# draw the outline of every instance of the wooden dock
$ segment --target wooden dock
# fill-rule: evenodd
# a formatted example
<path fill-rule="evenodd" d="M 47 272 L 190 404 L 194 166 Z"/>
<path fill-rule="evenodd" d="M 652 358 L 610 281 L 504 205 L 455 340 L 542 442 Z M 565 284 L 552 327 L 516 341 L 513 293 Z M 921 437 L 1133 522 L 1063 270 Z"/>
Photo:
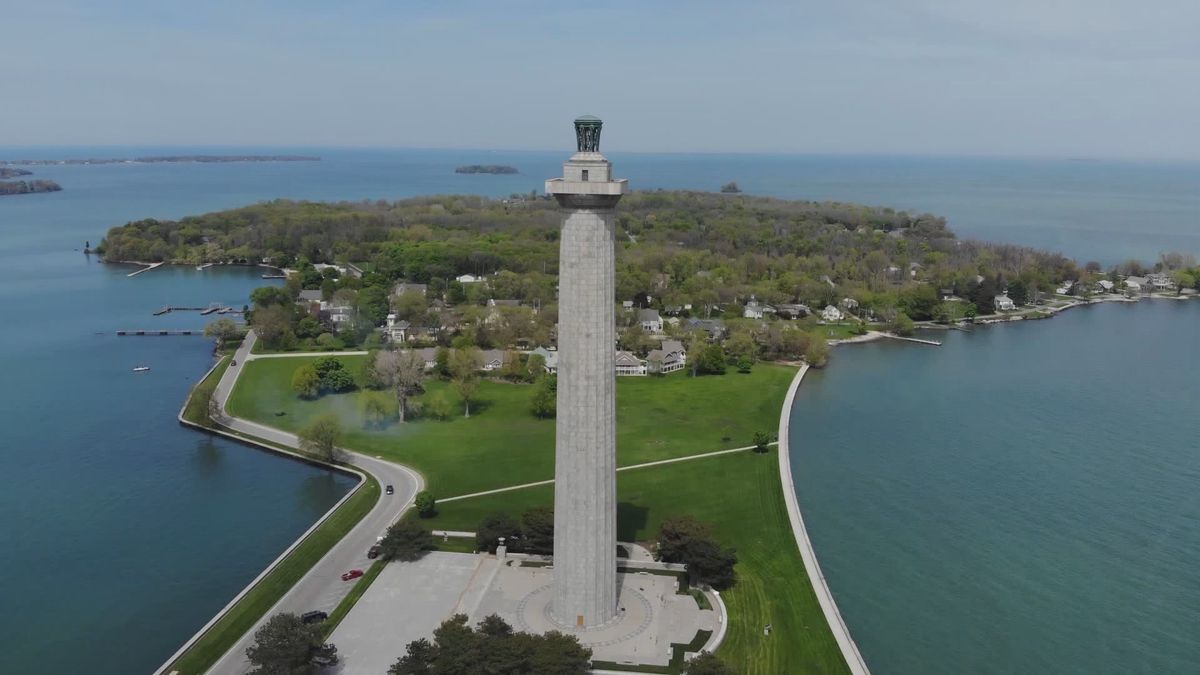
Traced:
<path fill-rule="evenodd" d="M 909 342 L 933 346 L 940 346 L 943 344 L 938 341 L 909 337 L 899 336 L 885 333 L 886 338 Z"/>
<path fill-rule="evenodd" d="M 238 310 L 231 307 L 213 303 L 206 307 L 165 306 L 154 312 L 153 316 L 159 316 L 178 311 L 196 311 L 205 316 L 216 313 L 221 314 L 240 314 L 242 310 Z"/>
<path fill-rule="evenodd" d="M 120 330 L 116 331 L 116 335 L 121 336 L 201 336 L 205 333 L 203 329 L 187 330 L 175 330 L 156 329 L 152 330 Z"/>
<path fill-rule="evenodd" d="M 162 262 L 159 262 L 157 263 L 153 263 L 147 266 L 128 274 L 127 273 L 127 277 L 132 277 L 152 270 L 162 266 L 166 263 Z"/>

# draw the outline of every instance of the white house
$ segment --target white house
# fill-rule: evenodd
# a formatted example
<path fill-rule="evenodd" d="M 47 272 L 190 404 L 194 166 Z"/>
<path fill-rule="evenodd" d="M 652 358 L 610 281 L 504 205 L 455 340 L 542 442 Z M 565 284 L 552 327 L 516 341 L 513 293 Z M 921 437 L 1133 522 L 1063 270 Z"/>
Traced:
<path fill-rule="evenodd" d="M 626 351 L 617 351 L 615 355 L 615 374 L 618 376 L 643 376 L 647 374 L 647 368 L 646 363 L 630 352 Z"/>
<path fill-rule="evenodd" d="M 402 343 L 407 339 L 410 326 L 408 321 L 398 319 L 396 313 L 388 313 L 385 326 L 381 329 L 386 339 L 391 342 L 398 343 Z"/>
<path fill-rule="evenodd" d="M 1150 274 L 1147 278 L 1150 287 L 1157 291 L 1166 291 L 1175 290 L 1176 286 L 1174 280 L 1169 274 L 1161 273 Z"/>
<path fill-rule="evenodd" d="M 853 298 L 847 297 L 841 300 L 840 305 L 844 310 L 853 311 L 859 307 L 859 302 Z"/>
<path fill-rule="evenodd" d="M 464 274 L 455 278 L 456 281 L 463 284 L 474 283 L 479 283 L 484 281 L 484 277 L 480 276 L 476 276 L 471 274 Z"/>
<path fill-rule="evenodd" d="M 659 349 L 652 350 L 648 356 L 648 373 L 669 373 L 683 369 L 686 364 L 686 352 L 682 343 L 676 340 L 664 340 Z"/>
<path fill-rule="evenodd" d="M 1011 311 L 1016 309 L 1016 304 L 1005 294 L 994 296 L 994 306 L 996 311 Z"/>
<path fill-rule="evenodd" d="M 831 305 L 827 305 L 821 312 L 821 316 L 824 321 L 831 322 L 840 321 L 844 319 L 844 314 L 837 308 Z"/>
<path fill-rule="evenodd" d="M 557 370 L 557 351 L 544 348 L 545 347 L 539 347 L 529 352 L 529 356 L 537 355 L 543 359 L 545 371 L 550 374 L 556 374 Z"/>
<path fill-rule="evenodd" d="M 657 310 L 647 308 L 639 310 L 638 315 L 638 320 L 643 330 L 649 333 L 656 334 L 663 332 L 663 322 Z"/>
<path fill-rule="evenodd" d="M 1101 288 L 1102 292 L 1109 293 L 1113 292 L 1115 286 L 1113 282 L 1108 280 L 1098 280 L 1097 285 Z"/>
<path fill-rule="evenodd" d="M 1148 281 L 1145 277 L 1133 276 L 1125 278 L 1124 283 L 1125 287 L 1130 291 L 1134 293 L 1140 293 L 1150 285 Z"/>
<path fill-rule="evenodd" d="M 746 303 L 743 310 L 743 317 L 751 319 L 762 319 L 764 315 L 764 306 L 762 305 L 752 296 L 749 302 Z"/>
<path fill-rule="evenodd" d="M 1065 295 L 1069 293 L 1074 286 L 1075 281 L 1067 280 L 1057 287 L 1055 292 L 1060 295 Z"/>

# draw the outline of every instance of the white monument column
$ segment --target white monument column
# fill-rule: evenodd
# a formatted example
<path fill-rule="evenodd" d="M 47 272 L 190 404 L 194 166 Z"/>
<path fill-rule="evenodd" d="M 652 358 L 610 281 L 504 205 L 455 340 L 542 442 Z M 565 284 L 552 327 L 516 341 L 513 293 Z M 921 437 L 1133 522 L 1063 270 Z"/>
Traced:
<path fill-rule="evenodd" d="M 578 152 L 564 164 L 564 177 L 546 181 L 546 192 L 555 197 L 563 211 L 560 248 L 554 544 L 552 616 L 563 626 L 577 628 L 595 627 L 613 619 L 617 611 L 615 393 L 615 205 L 628 190 L 627 180 L 613 180 L 611 165 L 598 150 L 602 122 L 591 115 L 575 119 Z"/>

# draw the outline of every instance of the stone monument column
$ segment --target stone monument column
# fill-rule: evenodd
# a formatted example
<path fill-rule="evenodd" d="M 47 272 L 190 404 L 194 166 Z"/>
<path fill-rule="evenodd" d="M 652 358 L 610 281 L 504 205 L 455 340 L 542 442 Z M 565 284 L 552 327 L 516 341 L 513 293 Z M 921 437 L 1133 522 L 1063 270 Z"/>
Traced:
<path fill-rule="evenodd" d="M 613 180 L 611 164 L 598 150 L 602 121 L 590 115 L 575 119 L 577 151 L 564 165 L 563 177 L 546 181 L 546 192 L 554 196 L 563 211 L 560 244 L 554 547 L 552 616 L 564 627 L 585 628 L 601 625 L 614 618 L 617 609 L 615 395 L 615 206 L 628 189 L 627 180 Z"/>

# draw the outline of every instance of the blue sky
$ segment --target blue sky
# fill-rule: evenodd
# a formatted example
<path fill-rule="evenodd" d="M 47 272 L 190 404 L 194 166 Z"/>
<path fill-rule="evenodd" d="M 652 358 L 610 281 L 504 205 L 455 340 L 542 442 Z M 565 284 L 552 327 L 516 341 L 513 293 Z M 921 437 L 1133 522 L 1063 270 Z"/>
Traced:
<path fill-rule="evenodd" d="M 0 0 L 0 40 L 7 66 L 0 68 L 0 145 L 103 144 L 443 147 L 561 149 L 572 117 L 588 111 L 606 120 L 605 149 L 629 151 L 951 154 L 1200 159 L 1200 4 L 1194 0 L 871 0 L 839 2 L 367 2 L 99 2 Z"/>

